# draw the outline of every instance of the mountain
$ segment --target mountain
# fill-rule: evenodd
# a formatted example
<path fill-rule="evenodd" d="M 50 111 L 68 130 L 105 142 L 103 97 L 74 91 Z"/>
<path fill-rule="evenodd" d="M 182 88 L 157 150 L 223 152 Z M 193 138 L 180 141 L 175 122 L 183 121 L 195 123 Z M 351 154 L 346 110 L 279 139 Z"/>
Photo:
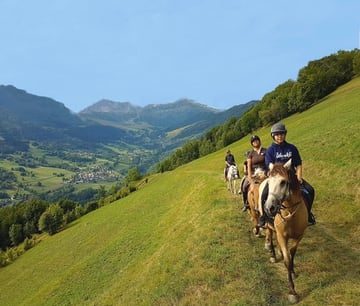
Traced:
<path fill-rule="evenodd" d="M 264 250 L 264 240 L 252 236 L 250 216 L 241 212 L 237 204 L 239 199 L 229 194 L 221 178 L 225 148 L 170 172 L 149 176 L 140 189 L 127 197 L 100 208 L 70 224 L 68 228 L 52 236 L 41 236 L 41 242 L 5 268 L 0 269 L 0 300 L 3 305 L 228 305 L 288 305 L 286 273 L 280 258 L 276 264 L 270 264 L 268 252 Z M 359 111 L 360 77 L 345 85 L 308 110 L 294 115 L 284 120 L 288 130 L 288 140 L 298 146 L 304 162 L 304 176 L 317 190 L 313 209 L 318 221 L 317 225 L 307 229 L 298 249 L 294 265 L 299 276 L 295 282 L 303 305 L 359 305 L 359 229 L 359 184 L 360 176 L 357 157 L 360 139 L 354 132 L 360 130 Z M 241 156 L 250 146 L 247 136 L 230 146 L 236 157 Z M 264 146 L 268 147 L 272 141 L 267 127 L 254 132 L 262 138 Z"/>
<path fill-rule="evenodd" d="M 126 127 L 130 129 L 139 128 L 151 128 L 157 130 L 163 130 L 167 131 L 188 125 L 205 119 L 214 114 L 220 111 L 187 99 L 182 99 L 175 102 L 164 104 L 151 104 L 144 107 L 135 106 L 128 102 L 116 102 L 108 100 L 102 100 L 79 112 L 79 116 L 84 119 L 106 125 Z"/>
<path fill-rule="evenodd" d="M 16 87 L 9 85 L 8 86 L 0 85 L 0 117 L 1 121 L 6 121 L 12 123 L 20 123 L 24 126 L 38 126 L 57 128 L 69 127 L 79 125 L 81 122 L 80 118 L 74 114 L 61 103 L 49 98 L 30 94 L 23 90 L 17 89 Z"/>
<path fill-rule="evenodd" d="M 227 110 L 214 113 L 209 116 L 203 120 L 200 120 L 191 125 L 187 126 L 182 129 L 181 133 L 177 134 L 177 138 L 181 138 L 199 136 L 214 126 L 222 124 L 230 118 L 235 117 L 239 117 L 252 107 L 260 101 L 257 100 L 252 100 L 252 101 L 239 105 L 234 106 Z"/>
<path fill-rule="evenodd" d="M 131 130 L 143 129 L 147 131 L 152 131 L 157 135 L 161 135 L 161 133 L 173 133 L 177 139 L 184 139 L 197 136 L 214 126 L 222 123 L 232 117 L 238 117 L 259 101 L 251 101 L 247 103 L 235 106 L 225 111 L 221 111 L 196 102 L 188 99 L 182 99 L 180 100 L 166 104 L 151 104 L 144 107 L 135 106 L 128 102 L 116 102 L 108 100 L 102 100 L 79 112 L 79 116 L 84 120 L 95 123 L 99 123 L 104 125 L 120 127 Z M 163 140 L 168 142 L 168 137 Z"/>
<path fill-rule="evenodd" d="M 66 130 L 79 126 L 83 121 L 75 114 L 74 114 L 61 103 L 50 98 L 34 95 L 10 85 L 6 86 L 0 85 L 0 135 L 3 139 L 2 146 L 0 146 L 0 152 L 27 151 L 29 140 L 58 142 L 60 139 L 63 143 L 68 141 Z"/>
<path fill-rule="evenodd" d="M 103 99 L 90 106 L 79 112 L 79 116 L 85 120 L 95 122 L 100 124 L 118 127 L 127 127 L 129 128 L 134 125 L 134 120 L 137 120 L 142 107 L 135 106 L 128 102 L 116 102 L 109 100 Z"/>

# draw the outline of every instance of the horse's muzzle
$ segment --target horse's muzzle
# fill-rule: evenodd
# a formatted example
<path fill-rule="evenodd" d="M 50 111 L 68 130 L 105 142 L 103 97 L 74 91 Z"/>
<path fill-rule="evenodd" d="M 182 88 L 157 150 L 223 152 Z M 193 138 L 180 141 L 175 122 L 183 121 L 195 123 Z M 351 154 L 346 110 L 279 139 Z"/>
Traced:
<path fill-rule="evenodd" d="M 276 200 L 275 202 L 274 200 L 270 202 L 272 203 L 265 203 L 264 208 L 264 210 L 267 216 L 271 218 L 275 217 L 275 215 L 279 212 L 280 208 L 280 204 L 279 206 Z"/>

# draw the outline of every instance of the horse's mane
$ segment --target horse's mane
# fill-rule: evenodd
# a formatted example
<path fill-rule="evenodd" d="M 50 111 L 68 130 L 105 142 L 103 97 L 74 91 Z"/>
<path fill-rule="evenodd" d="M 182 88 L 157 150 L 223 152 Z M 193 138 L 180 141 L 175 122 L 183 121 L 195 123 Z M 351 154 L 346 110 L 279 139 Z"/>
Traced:
<path fill-rule="evenodd" d="M 273 175 L 279 174 L 281 176 L 290 178 L 289 179 L 289 187 L 292 192 L 300 190 L 300 183 L 293 168 L 291 167 L 289 170 L 284 167 L 283 164 L 279 163 L 275 163 L 272 169 L 269 174 L 270 176 Z"/>

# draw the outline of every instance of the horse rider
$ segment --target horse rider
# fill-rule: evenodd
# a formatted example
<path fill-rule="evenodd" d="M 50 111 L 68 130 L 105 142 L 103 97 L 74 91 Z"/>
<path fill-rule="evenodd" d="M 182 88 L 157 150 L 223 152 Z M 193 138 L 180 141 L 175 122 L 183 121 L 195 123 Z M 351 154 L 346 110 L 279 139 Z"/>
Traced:
<path fill-rule="evenodd" d="M 234 156 L 231 152 L 230 149 L 227 152 L 227 153 L 225 157 L 225 167 L 224 172 L 225 180 L 227 180 L 227 177 L 228 169 L 231 165 L 235 165 L 236 167 L 236 164 Z"/>
<path fill-rule="evenodd" d="M 249 187 L 253 180 L 253 175 L 257 169 L 262 169 L 265 173 L 265 158 L 266 148 L 262 148 L 260 137 L 256 135 L 252 135 L 250 139 L 251 147 L 252 145 L 252 150 L 248 153 L 246 161 L 247 169 L 247 174 L 241 185 L 241 189 L 243 197 L 243 213 L 249 208 L 247 197 Z"/>
<path fill-rule="evenodd" d="M 300 156 L 299 152 L 296 146 L 287 142 L 286 140 L 287 130 L 283 123 L 280 122 L 275 124 L 271 127 L 271 137 L 273 138 L 273 142 L 271 146 L 267 149 L 265 157 L 265 163 L 267 170 L 271 164 L 279 163 L 284 164 L 290 159 L 292 160 L 291 165 L 301 186 L 302 194 L 308 209 L 308 221 L 309 225 L 314 225 L 316 222 L 315 218 L 311 211 L 312 206 L 314 199 L 315 193 L 314 189 L 308 182 L 303 179 L 302 174 L 302 160 Z M 261 204 L 263 205 L 266 201 L 268 194 L 268 186 L 265 186 L 264 190 L 261 196 Z M 260 216 L 259 226 L 264 227 L 266 220 L 266 215 L 264 214 Z"/>

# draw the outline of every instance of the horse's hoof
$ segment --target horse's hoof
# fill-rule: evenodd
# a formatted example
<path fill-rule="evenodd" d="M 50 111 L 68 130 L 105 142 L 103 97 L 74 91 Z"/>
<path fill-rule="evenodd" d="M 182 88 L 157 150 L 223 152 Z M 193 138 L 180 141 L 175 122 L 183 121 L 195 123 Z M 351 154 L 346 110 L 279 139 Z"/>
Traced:
<path fill-rule="evenodd" d="M 299 296 L 297 295 L 289 294 L 288 297 L 289 302 L 293 304 L 298 303 L 299 301 Z"/>
<path fill-rule="evenodd" d="M 276 258 L 274 257 L 270 257 L 270 263 L 276 263 Z"/>
<path fill-rule="evenodd" d="M 265 250 L 271 251 L 271 245 L 267 243 L 265 243 L 265 247 L 264 245 Z"/>

